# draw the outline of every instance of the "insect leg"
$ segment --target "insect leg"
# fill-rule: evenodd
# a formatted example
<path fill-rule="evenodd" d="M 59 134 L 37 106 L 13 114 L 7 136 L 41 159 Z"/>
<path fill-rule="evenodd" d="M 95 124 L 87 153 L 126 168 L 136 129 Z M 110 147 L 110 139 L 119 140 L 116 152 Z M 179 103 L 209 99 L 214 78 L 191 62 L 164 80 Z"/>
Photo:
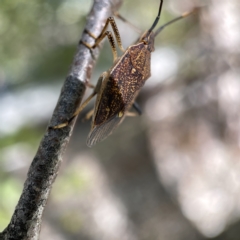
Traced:
<path fill-rule="evenodd" d="M 109 43 L 110 43 L 113 55 L 114 61 L 117 59 L 117 50 L 116 48 L 114 39 L 111 32 L 110 31 L 106 31 L 103 33 L 101 33 L 101 34 L 98 38 L 94 37 L 91 33 L 87 31 L 89 34 L 90 35 L 95 39 L 96 39 L 95 44 L 92 46 L 87 43 L 86 43 L 82 41 L 80 42 L 84 45 L 91 50 L 99 45 L 99 44 L 105 37 L 106 36 L 108 37 Z"/>
<path fill-rule="evenodd" d="M 106 73 L 104 72 L 100 77 L 97 84 L 92 93 L 81 105 L 75 112 L 71 118 L 67 121 L 51 128 L 55 129 L 59 129 L 65 127 L 80 113 L 88 104 L 93 97 L 97 94 L 98 94 L 100 87 L 101 89 L 102 80 L 103 80 Z M 92 87 L 92 86 L 93 85 L 89 86 Z"/>
<path fill-rule="evenodd" d="M 137 111 L 135 112 L 129 111 L 125 113 L 125 116 L 132 117 L 138 116 L 142 114 L 142 112 L 139 105 L 135 102 L 132 104 L 132 107 Z"/>
<path fill-rule="evenodd" d="M 89 120 L 93 115 L 94 111 L 94 108 L 92 109 L 87 113 L 83 119 L 83 121 Z"/>
<path fill-rule="evenodd" d="M 97 37 L 95 44 L 91 47 L 94 48 L 102 41 L 102 39 L 106 36 L 107 36 L 110 44 L 111 46 L 112 51 L 114 60 L 114 62 L 117 58 L 117 51 L 114 39 L 111 32 L 109 31 L 104 32 L 103 35 L 102 33 L 98 39 Z"/>
<path fill-rule="evenodd" d="M 111 25 L 115 36 L 119 47 L 121 51 L 123 51 L 124 53 L 125 50 L 122 45 L 122 43 L 120 35 L 115 21 L 113 17 L 109 17 L 107 21 L 107 22 L 109 21 Z"/>
<path fill-rule="evenodd" d="M 133 28 L 135 29 L 135 31 L 139 33 L 139 34 L 143 32 L 140 30 L 140 29 L 130 22 L 117 12 L 115 12 L 114 15 L 120 19 L 122 21 L 129 25 Z"/>
<path fill-rule="evenodd" d="M 103 80 L 106 74 L 106 72 L 104 72 L 99 78 L 96 86 L 93 91 L 93 92 L 83 103 L 75 112 L 69 121 L 70 121 L 82 111 L 87 105 L 93 97 L 97 94 L 98 94 L 98 93 L 100 89 L 102 84 L 102 80 Z"/>
<path fill-rule="evenodd" d="M 125 50 L 122 45 L 121 37 L 120 36 L 117 26 L 113 17 L 109 17 L 106 22 L 104 28 L 102 30 L 101 34 L 97 37 L 96 37 L 90 32 L 86 30 L 87 33 L 96 40 L 94 45 L 92 46 L 91 47 L 88 43 L 82 42 L 82 44 L 83 44 L 90 49 L 93 48 L 95 48 L 103 39 L 107 34 L 106 35 L 106 30 L 109 24 L 110 23 L 112 27 L 113 31 L 117 41 L 117 43 L 120 49 L 124 52 Z M 111 46 L 112 46 L 110 39 L 109 39 Z"/>
<path fill-rule="evenodd" d="M 130 117 L 134 117 L 139 116 L 138 113 L 134 112 L 127 112 L 126 111 L 125 116 Z"/>
<path fill-rule="evenodd" d="M 96 37 L 96 41 L 94 45 L 92 46 L 95 47 L 99 44 L 99 42 L 103 39 L 102 35 L 104 35 L 109 24 L 110 23 L 112 28 L 117 41 L 117 43 L 120 49 L 124 52 L 125 50 L 122 45 L 122 43 L 120 35 L 115 21 L 113 17 L 109 17 L 107 20 L 105 25 L 101 33 L 97 39 Z M 93 36 L 92 33 L 91 36 Z M 99 40 L 100 38 L 101 40 Z"/>
<path fill-rule="evenodd" d="M 139 115 L 143 114 L 142 113 L 140 106 L 139 107 L 138 103 L 134 102 L 132 106 L 136 111 L 138 114 Z"/>
<path fill-rule="evenodd" d="M 76 111 L 71 118 L 67 121 L 51 128 L 55 129 L 58 129 L 68 126 L 71 121 L 85 108 L 90 101 L 97 93 L 94 90 L 93 92 L 83 103 Z"/>
<path fill-rule="evenodd" d="M 142 114 L 142 112 L 139 105 L 135 102 L 134 102 L 132 106 L 136 111 L 137 112 L 134 112 L 130 111 L 126 112 L 125 116 L 132 117 L 138 116 Z"/>
<path fill-rule="evenodd" d="M 94 85 L 88 82 L 86 83 L 87 87 L 94 89 L 96 87 Z"/>

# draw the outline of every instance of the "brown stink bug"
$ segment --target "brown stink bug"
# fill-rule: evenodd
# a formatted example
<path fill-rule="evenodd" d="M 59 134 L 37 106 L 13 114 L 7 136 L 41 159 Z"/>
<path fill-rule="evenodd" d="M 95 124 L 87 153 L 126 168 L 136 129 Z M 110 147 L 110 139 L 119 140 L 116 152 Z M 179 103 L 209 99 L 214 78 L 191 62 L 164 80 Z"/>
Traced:
<path fill-rule="evenodd" d="M 132 116 L 137 114 L 129 111 L 131 107 L 134 107 L 140 115 L 140 110 L 134 102 L 141 88 L 144 84 L 151 74 L 151 65 L 150 67 L 151 54 L 154 50 L 154 38 L 168 25 L 193 13 L 193 11 L 186 13 L 177 18 L 176 18 L 160 27 L 154 32 L 153 31 L 159 20 L 163 3 L 163 0 L 161 0 L 160 3 L 158 14 L 153 24 L 139 39 L 136 43 L 130 46 L 125 51 L 122 45 L 119 32 L 113 17 L 108 18 L 106 23 L 101 33 L 97 38 L 89 32 L 87 33 L 95 39 L 95 43 L 92 47 L 86 43 L 82 43 L 90 50 L 98 46 L 98 45 L 107 35 L 113 52 L 114 63 L 112 67 L 101 75 L 93 92 L 77 110 L 69 121 L 53 127 L 55 129 L 67 126 L 72 119 L 79 114 L 94 96 L 97 95 L 95 106 L 88 117 L 92 116 L 92 124 L 90 132 L 87 139 L 87 145 L 90 147 L 109 136 L 116 127 L 123 121 L 126 116 Z M 106 30 L 110 22 L 119 47 L 124 52 L 121 57 L 117 57 L 117 51 L 114 39 L 111 32 Z"/>

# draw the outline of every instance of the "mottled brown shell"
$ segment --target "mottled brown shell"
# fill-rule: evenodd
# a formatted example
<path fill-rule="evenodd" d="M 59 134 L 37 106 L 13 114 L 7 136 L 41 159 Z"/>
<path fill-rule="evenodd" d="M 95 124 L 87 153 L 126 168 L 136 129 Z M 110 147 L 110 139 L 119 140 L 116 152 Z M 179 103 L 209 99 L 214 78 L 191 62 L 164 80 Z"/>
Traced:
<path fill-rule="evenodd" d="M 129 110 L 140 89 L 151 74 L 150 68 L 151 54 L 153 47 L 148 45 L 143 42 L 140 42 L 129 47 L 119 59 L 113 68 L 109 70 L 102 83 L 101 90 L 98 94 L 92 124 L 92 128 L 87 141 L 88 146 L 91 146 L 97 142 L 102 140 L 108 136 L 113 130 L 124 118 L 125 113 Z"/>

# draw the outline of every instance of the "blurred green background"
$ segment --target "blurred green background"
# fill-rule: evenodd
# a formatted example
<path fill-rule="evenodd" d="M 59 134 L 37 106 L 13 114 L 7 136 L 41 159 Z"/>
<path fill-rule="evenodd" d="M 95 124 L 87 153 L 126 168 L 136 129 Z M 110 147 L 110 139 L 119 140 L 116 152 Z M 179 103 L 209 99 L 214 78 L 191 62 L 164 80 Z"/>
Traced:
<path fill-rule="evenodd" d="M 138 99 L 143 111 L 142 117 L 129 118 L 107 139 L 91 149 L 87 148 L 85 142 L 90 126 L 90 122 L 82 122 L 85 113 L 91 109 L 93 103 L 79 117 L 57 179 L 53 187 L 43 219 L 43 225 L 40 239 L 64 239 L 115 240 L 119 239 L 140 240 L 220 239 L 229 240 L 239 239 L 240 197 L 240 130 L 240 58 L 239 1 L 165 0 L 160 22 L 164 23 L 196 6 L 205 5 L 200 13 L 189 17 L 167 28 L 157 37 L 155 51 L 152 55 L 152 76 L 145 85 Z M 0 232 L 4 229 L 9 222 L 22 190 L 28 169 L 40 142 L 57 101 L 61 87 L 68 72 L 92 2 L 88 0 L 37 1 L 15 0 L 10 1 L 2 0 L 0 11 L 0 149 Z M 159 0 L 138 1 L 134 0 L 125 0 L 119 12 L 128 20 L 142 30 L 149 28 L 156 17 Z M 112 55 L 109 45 L 106 41 L 103 48 L 92 78 L 92 83 L 96 83 L 99 75 L 112 65 Z M 125 48 L 135 41 L 139 34 L 134 29 L 117 19 L 117 23 Z"/>

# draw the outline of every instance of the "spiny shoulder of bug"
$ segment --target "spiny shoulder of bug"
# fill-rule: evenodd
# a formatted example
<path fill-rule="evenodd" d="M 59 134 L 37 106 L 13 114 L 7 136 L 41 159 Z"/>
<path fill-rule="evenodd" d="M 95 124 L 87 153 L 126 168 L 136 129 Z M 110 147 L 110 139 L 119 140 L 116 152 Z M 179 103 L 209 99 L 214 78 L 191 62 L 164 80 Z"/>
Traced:
<path fill-rule="evenodd" d="M 135 43 L 134 43 L 128 47 L 127 48 L 125 51 L 126 52 L 137 46 L 138 46 L 139 50 L 144 48 L 148 50 L 147 51 L 152 52 L 156 49 L 154 47 L 154 43 L 155 35 L 153 31 L 151 31 L 147 30 L 141 35 L 140 36 Z M 132 52 L 130 51 L 130 55 Z"/>
<path fill-rule="evenodd" d="M 140 37 L 139 42 L 141 42 L 147 47 L 150 52 L 153 52 L 154 50 L 154 42 L 155 36 L 153 31 L 149 31 L 149 30 L 147 31 Z"/>

